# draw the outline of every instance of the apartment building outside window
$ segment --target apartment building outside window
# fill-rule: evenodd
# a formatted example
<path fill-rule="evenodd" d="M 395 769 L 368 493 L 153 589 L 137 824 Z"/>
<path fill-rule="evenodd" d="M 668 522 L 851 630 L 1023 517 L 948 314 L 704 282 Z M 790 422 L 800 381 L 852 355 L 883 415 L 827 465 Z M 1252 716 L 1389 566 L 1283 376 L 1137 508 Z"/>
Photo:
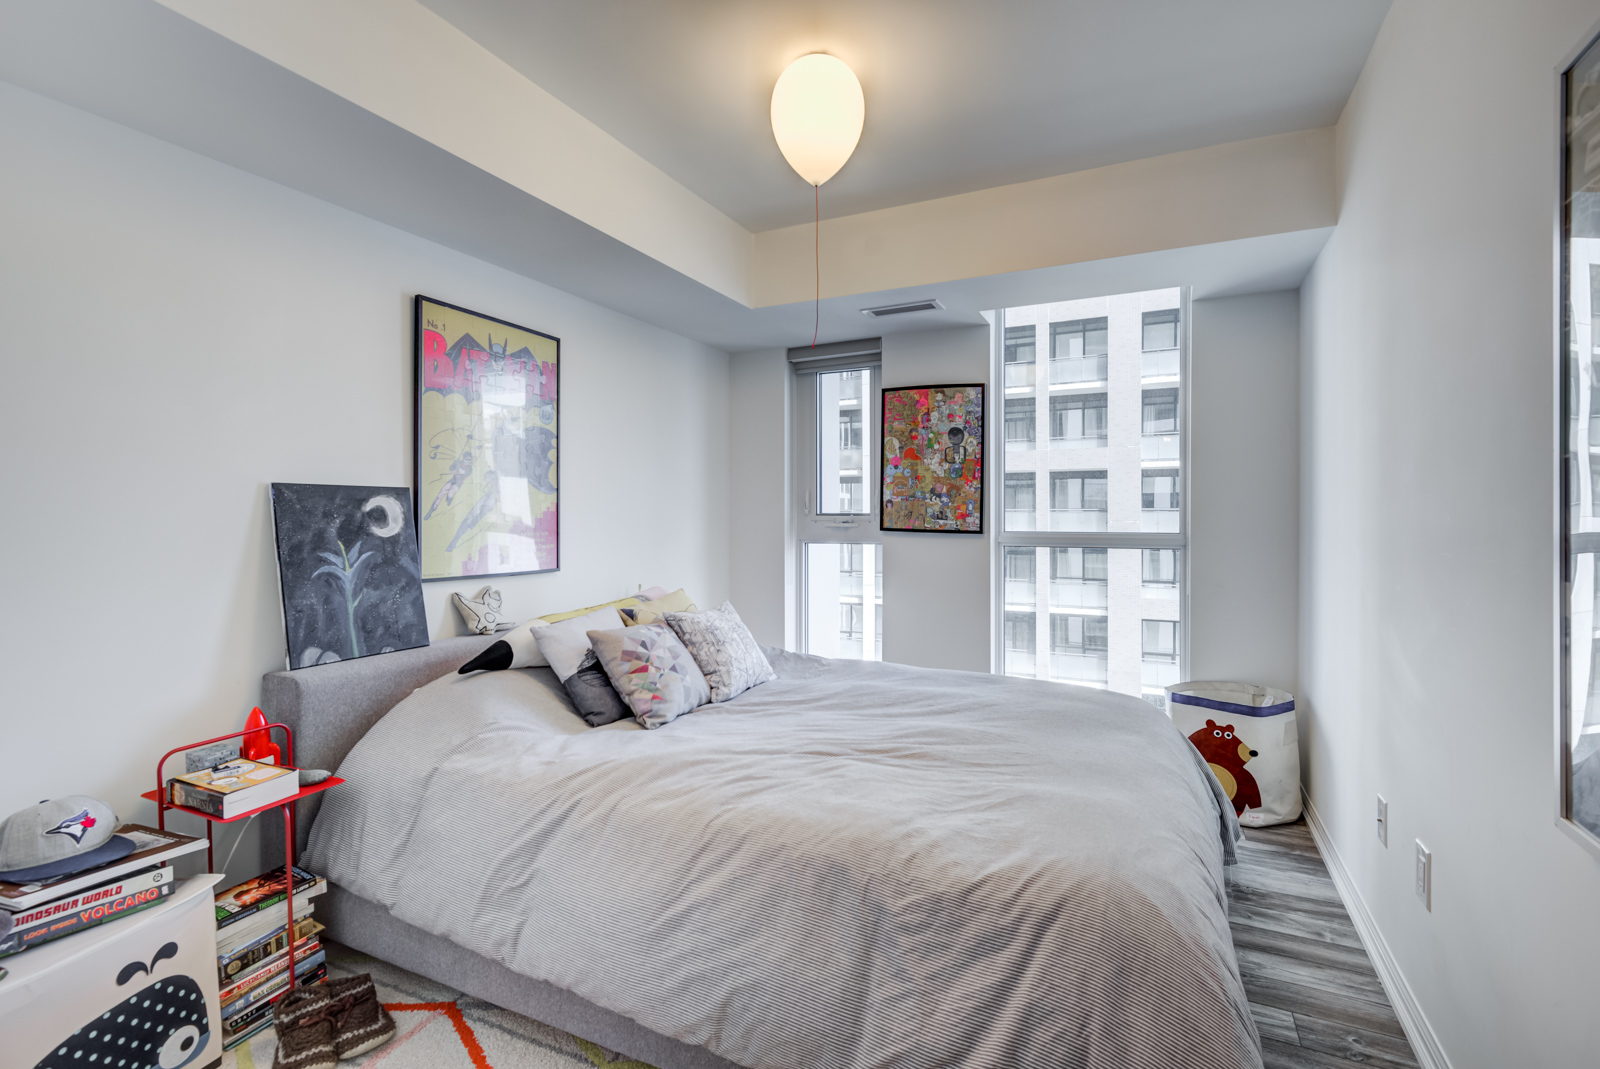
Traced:
<path fill-rule="evenodd" d="M 1030 396 L 1022 398 L 1007 398 L 1005 402 L 1005 438 L 1007 448 L 1033 448 L 1035 443 L 1036 417 L 1036 404 Z"/>
<path fill-rule="evenodd" d="M 1047 435 L 1030 425 L 1030 447 L 1001 449 L 1001 504 L 997 663 L 1009 674 L 1108 688 L 1165 705 L 1163 686 L 1182 670 L 1184 401 L 1182 293 L 1175 289 L 1011 308 L 994 313 L 997 370 L 1044 349 L 1050 354 L 1048 376 L 1007 375 L 998 413 L 1005 421 L 1007 441 L 1022 440 L 1025 416 L 1048 416 Z"/>
<path fill-rule="evenodd" d="M 883 592 L 883 552 L 873 515 L 876 505 L 877 410 L 880 393 L 876 339 L 853 354 L 813 356 L 810 349 L 790 350 L 796 388 L 795 511 L 799 537 L 800 636 L 803 650 L 825 656 L 873 660 L 882 658 Z"/>
<path fill-rule="evenodd" d="M 1037 346 L 1034 331 L 1019 329 L 1007 332 L 1004 351 L 1004 380 L 1006 388 L 1019 387 L 1030 387 L 1034 385 Z"/>

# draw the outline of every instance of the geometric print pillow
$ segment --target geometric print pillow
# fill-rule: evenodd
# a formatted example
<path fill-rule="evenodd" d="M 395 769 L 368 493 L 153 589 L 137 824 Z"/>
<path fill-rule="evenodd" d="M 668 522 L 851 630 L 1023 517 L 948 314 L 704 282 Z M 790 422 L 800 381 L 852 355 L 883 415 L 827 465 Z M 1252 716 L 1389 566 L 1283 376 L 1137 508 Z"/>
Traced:
<path fill-rule="evenodd" d="M 663 622 L 611 630 L 590 631 L 587 637 L 619 696 L 645 729 L 658 728 L 707 703 L 711 690 L 692 656 L 671 628 Z"/>
<path fill-rule="evenodd" d="M 725 601 L 718 609 L 697 613 L 666 613 L 666 620 L 684 643 L 710 686 L 711 702 L 724 702 L 757 685 L 776 679 L 776 674 L 754 638 L 731 604 Z"/>

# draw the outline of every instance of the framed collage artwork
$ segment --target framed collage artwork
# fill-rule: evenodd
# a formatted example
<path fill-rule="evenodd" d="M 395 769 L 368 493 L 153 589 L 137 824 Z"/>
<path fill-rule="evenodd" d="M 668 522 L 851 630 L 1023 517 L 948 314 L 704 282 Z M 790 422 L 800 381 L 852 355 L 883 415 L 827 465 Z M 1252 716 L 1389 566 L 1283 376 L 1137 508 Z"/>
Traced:
<path fill-rule="evenodd" d="M 882 440 L 880 530 L 958 533 L 983 533 L 985 389 L 981 383 L 883 389 L 882 394 Z"/>
<path fill-rule="evenodd" d="M 416 423 L 414 487 L 421 571 L 423 581 L 552 571 L 559 567 L 559 339 L 539 331 L 419 295 L 415 298 Z"/>

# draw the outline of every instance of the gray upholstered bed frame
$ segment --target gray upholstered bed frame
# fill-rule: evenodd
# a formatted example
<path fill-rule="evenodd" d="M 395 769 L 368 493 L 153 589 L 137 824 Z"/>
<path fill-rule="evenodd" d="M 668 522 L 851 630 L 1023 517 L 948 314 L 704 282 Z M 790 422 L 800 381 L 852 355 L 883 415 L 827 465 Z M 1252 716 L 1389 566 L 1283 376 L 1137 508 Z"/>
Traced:
<path fill-rule="evenodd" d="M 318 914 L 333 940 L 662 1069 L 739 1069 L 703 1048 L 657 1034 L 634 1021 L 551 984 L 522 976 L 491 960 L 395 918 L 385 909 L 334 885 L 319 902 Z M 456 669 L 494 640 L 488 636 L 442 639 L 428 647 L 302 669 L 270 673 L 263 678 L 262 705 L 270 720 L 288 724 L 294 733 L 294 759 L 299 767 L 335 770 L 371 726 L 415 688 Z M 304 847 L 319 801 L 312 798 L 298 807 L 297 847 Z M 263 842 L 264 858 L 282 857 L 281 831 L 268 831 Z"/>

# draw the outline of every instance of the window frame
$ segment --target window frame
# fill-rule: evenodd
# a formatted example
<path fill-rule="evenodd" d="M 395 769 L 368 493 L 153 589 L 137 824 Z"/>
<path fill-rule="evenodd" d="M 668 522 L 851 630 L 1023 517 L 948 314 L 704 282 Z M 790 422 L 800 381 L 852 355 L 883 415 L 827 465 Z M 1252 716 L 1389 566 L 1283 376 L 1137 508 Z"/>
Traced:
<path fill-rule="evenodd" d="M 873 338 L 818 347 L 815 351 L 805 348 L 789 349 L 791 389 L 791 449 L 793 550 L 789 567 L 793 593 L 793 622 L 796 647 L 803 651 L 807 645 L 810 627 L 807 567 L 809 544 L 873 544 L 881 570 L 883 542 L 878 526 L 880 478 L 882 383 L 881 339 Z M 866 508 L 863 513 L 818 513 L 820 485 L 820 438 L 818 374 L 867 369 L 872 373 L 869 389 L 863 390 L 861 430 L 863 440 L 862 494 Z M 881 632 L 882 613 L 874 614 L 874 631 Z M 876 584 L 875 576 L 864 576 L 863 584 Z"/>
<path fill-rule="evenodd" d="M 1004 449 L 995 451 L 996 476 L 988 481 L 991 514 L 997 517 L 991 555 L 991 673 L 1005 674 L 1004 550 L 1009 547 L 1136 549 L 1171 549 L 1179 551 L 1177 590 L 1179 618 L 1177 632 L 1178 664 L 1190 664 L 1190 578 L 1192 568 L 1188 535 L 1191 523 L 1191 462 L 1190 429 L 1192 425 L 1191 294 L 1188 286 L 1179 287 L 1178 324 L 1179 377 L 1177 410 L 1179 446 L 1178 471 L 1179 533 L 1109 532 L 1008 531 L 1005 523 L 1004 486 L 1010 473 L 1005 466 Z M 1005 339 L 1004 307 L 986 313 L 991 329 L 991 382 L 1003 383 Z M 1003 425 L 1006 390 L 990 390 L 990 425 Z M 1040 320 L 1048 344 L 1048 359 L 1054 359 L 1054 324 Z M 1035 496 L 1048 490 L 1048 480 L 1035 479 Z M 1140 318 L 1140 353 L 1143 353 L 1143 314 Z M 1143 385 L 1140 389 L 1141 420 L 1139 430 L 1142 437 Z"/>

